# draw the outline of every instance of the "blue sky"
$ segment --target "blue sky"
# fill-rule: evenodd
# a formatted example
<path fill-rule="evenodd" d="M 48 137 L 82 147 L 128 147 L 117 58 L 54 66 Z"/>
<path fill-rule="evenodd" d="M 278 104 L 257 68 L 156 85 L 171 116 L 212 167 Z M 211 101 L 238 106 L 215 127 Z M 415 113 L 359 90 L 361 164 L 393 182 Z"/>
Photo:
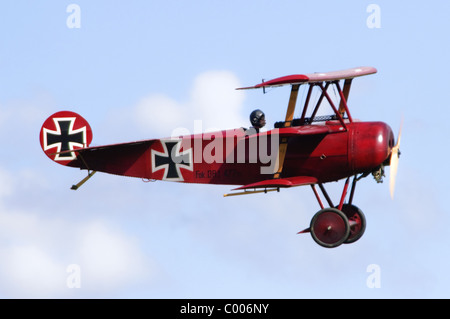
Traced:
<path fill-rule="evenodd" d="M 129 298 L 449 298 L 447 226 L 450 222 L 446 201 L 449 181 L 446 120 L 449 112 L 446 103 L 449 45 L 448 3 L 369 1 L 193 1 L 26 1 L 2 3 L 0 13 L 0 155 L 0 297 Z M 284 117 L 289 88 L 274 89 L 265 95 L 258 91 L 234 91 L 235 87 L 252 85 L 282 75 L 338 70 L 363 65 L 375 66 L 379 73 L 355 80 L 349 100 L 352 116 L 362 120 L 379 120 L 390 124 L 396 135 L 402 118 L 404 122 L 395 200 L 390 199 L 387 180 L 379 185 L 370 177 L 359 182 L 354 201 L 367 215 L 367 231 L 360 241 L 331 250 L 317 246 L 308 235 L 298 235 L 319 208 L 309 187 L 261 195 L 222 198 L 230 186 L 189 185 L 166 182 L 144 183 L 138 179 L 98 174 L 75 193 L 69 187 L 84 177 L 84 172 L 54 164 L 41 152 L 38 137 L 40 127 L 48 116 L 65 108 L 79 113 L 91 123 L 95 145 L 169 136 L 175 128 L 194 129 L 194 121 L 201 120 L 204 129 L 248 126 L 248 114 L 257 107 L 265 111 L 269 127 Z M 68 265 L 79 265 L 81 287 L 67 288 Z M 80 28 L 69 28 L 67 7 L 74 2 L 80 9 Z M 378 5 L 381 28 L 368 28 L 369 4 Z M 368 288 L 369 265 L 378 265 L 380 288 Z M 329 184 L 330 193 L 337 197 L 343 182 Z"/>

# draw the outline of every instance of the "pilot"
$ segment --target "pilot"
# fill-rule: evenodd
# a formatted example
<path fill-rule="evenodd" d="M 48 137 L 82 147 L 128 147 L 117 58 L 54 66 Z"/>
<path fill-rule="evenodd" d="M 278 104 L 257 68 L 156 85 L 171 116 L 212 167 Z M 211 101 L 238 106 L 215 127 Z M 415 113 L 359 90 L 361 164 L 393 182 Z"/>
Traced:
<path fill-rule="evenodd" d="M 252 125 L 252 127 L 247 131 L 251 131 L 247 133 L 250 133 L 259 133 L 259 130 L 263 127 L 264 127 L 266 123 L 265 116 L 264 112 L 263 112 L 259 109 L 255 109 L 257 110 L 252 111 L 250 115 L 250 121 Z"/>

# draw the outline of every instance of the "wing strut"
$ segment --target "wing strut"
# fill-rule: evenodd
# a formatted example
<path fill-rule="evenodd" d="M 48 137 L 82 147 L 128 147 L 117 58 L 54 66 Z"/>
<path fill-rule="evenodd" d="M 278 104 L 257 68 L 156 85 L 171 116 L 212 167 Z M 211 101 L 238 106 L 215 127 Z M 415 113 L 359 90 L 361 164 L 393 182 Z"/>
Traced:
<path fill-rule="evenodd" d="M 309 84 L 309 87 L 307 95 L 303 109 L 300 121 L 301 125 L 303 125 L 305 121 L 306 114 L 311 96 L 314 85 L 315 84 Z"/>
<path fill-rule="evenodd" d="M 294 115 L 295 108 L 297 100 L 300 84 L 293 84 L 292 87 L 290 96 L 285 120 L 284 127 L 291 127 Z M 280 178 L 281 173 L 283 168 L 284 160 L 287 149 L 288 137 L 283 137 L 280 142 L 278 155 L 275 167 L 278 169 L 274 174 L 274 179 Z"/>
<path fill-rule="evenodd" d="M 348 130 L 343 118 L 341 114 L 338 110 L 331 99 L 328 93 L 327 92 L 327 86 L 324 88 L 321 82 L 318 85 L 321 89 L 327 100 L 330 105 L 335 113 L 338 119 L 342 126 L 345 130 L 346 131 Z M 336 81 L 336 86 L 337 86 L 339 91 L 342 92 L 339 87 L 339 86 Z M 328 85 L 329 81 L 327 84 Z M 350 121 L 350 116 L 349 119 Z"/>
<path fill-rule="evenodd" d="M 336 82 L 336 86 L 340 95 L 341 99 L 339 108 L 338 112 L 341 114 L 342 118 L 343 116 L 346 111 L 349 121 L 351 122 L 353 121 L 351 115 L 350 115 L 347 103 L 350 89 L 351 85 L 352 79 L 346 79 L 344 83 L 344 86 L 342 91 L 339 84 L 339 82 Z"/>
<path fill-rule="evenodd" d="M 292 125 L 292 121 L 294 116 L 294 113 L 298 95 L 300 84 L 296 84 L 292 86 L 291 93 L 289 100 L 289 102 L 285 120 L 285 127 L 289 127 Z"/>
<path fill-rule="evenodd" d="M 347 110 L 347 114 L 348 114 L 347 105 L 348 98 L 351 86 L 352 81 L 353 79 L 352 78 L 344 80 L 344 85 L 342 93 L 341 91 L 338 87 L 339 92 L 341 96 L 341 100 L 339 108 L 339 113 L 344 114 Z"/>

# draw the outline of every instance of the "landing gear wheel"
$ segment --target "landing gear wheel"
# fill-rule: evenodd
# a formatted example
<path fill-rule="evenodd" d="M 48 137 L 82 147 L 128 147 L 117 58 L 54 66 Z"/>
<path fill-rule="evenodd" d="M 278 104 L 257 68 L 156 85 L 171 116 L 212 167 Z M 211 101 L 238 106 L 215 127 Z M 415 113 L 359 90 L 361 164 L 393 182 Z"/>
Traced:
<path fill-rule="evenodd" d="M 317 244 L 327 248 L 334 248 L 345 242 L 349 236 L 350 232 L 350 227 L 349 222 L 345 214 L 337 209 L 333 208 L 325 208 L 316 213 L 314 217 L 311 219 L 310 230 L 312 237 Z"/>
<path fill-rule="evenodd" d="M 344 204 L 342 207 L 342 211 L 348 219 L 350 224 L 350 233 L 348 239 L 344 243 L 346 244 L 353 243 L 362 237 L 365 231 L 366 225 L 366 221 L 365 216 L 361 210 L 356 206 L 348 204 Z"/>

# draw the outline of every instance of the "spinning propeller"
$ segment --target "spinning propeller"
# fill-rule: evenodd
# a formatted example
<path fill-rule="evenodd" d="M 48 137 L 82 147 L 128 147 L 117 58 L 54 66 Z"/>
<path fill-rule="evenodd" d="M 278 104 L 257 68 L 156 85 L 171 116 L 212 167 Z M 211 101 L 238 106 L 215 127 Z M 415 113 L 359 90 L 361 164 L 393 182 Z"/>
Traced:
<path fill-rule="evenodd" d="M 401 154 L 399 149 L 400 145 L 402 127 L 403 125 L 403 120 L 400 125 L 400 127 L 397 142 L 395 146 L 391 149 L 390 170 L 390 191 L 391 197 L 393 200 L 394 196 L 395 182 L 397 172 L 399 156 Z"/>

